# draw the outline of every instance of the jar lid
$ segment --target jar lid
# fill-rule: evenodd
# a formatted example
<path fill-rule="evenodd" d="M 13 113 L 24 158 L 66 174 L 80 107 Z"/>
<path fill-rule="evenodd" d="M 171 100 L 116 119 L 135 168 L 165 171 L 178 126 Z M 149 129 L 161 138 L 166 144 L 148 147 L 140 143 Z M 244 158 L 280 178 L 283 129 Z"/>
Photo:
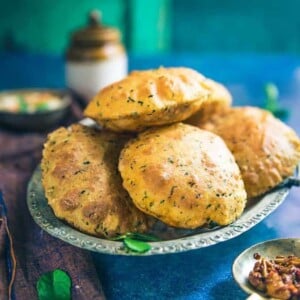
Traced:
<path fill-rule="evenodd" d="M 71 47 L 73 46 L 78 47 L 76 46 L 83 47 L 100 46 L 108 42 L 120 42 L 120 31 L 116 28 L 105 26 L 101 23 L 101 13 L 98 11 L 93 11 L 89 13 L 88 20 L 88 25 L 85 27 L 73 33 L 71 40 Z"/>

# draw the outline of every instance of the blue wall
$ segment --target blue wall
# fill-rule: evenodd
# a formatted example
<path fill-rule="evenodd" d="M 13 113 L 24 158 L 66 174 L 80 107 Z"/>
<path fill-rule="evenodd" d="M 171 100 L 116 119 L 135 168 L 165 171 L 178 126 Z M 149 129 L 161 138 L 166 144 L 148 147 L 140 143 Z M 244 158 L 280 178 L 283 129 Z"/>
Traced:
<path fill-rule="evenodd" d="M 231 52 L 289 52 L 300 53 L 300 0 L 235 0 L 173 0 L 173 50 L 180 51 Z"/>
<path fill-rule="evenodd" d="M 102 10 L 104 22 L 119 28 L 123 34 L 123 39 L 129 51 L 141 54 L 172 51 L 183 52 L 279 52 L 300 53 L 300 0 L 136 0 L 86 0 L 82 1 L 70 0 L 0 0 L 0 50 L 48 53 L 62 53 L 66 48 L 70 32 L 86 23 L 87 12 L 95 8 Z"/>

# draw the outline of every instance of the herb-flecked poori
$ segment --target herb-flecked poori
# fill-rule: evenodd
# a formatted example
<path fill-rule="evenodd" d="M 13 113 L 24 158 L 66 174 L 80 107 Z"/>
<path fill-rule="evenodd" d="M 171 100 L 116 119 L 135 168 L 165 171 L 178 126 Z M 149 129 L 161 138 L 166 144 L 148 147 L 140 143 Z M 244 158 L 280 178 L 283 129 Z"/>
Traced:
<path fill-rule="evenodd" d="M 292 175 L 300 159 L 300 141 L 295 132 L 288 126 L 275 117 L 267 111 L 253 107 L 237 107 L 231 109 L 219 116 L 215 115 L 215 117 L 209 121 L 205 122 L 199 121 L 200 127 L 211 131 L 223 138 L 228 147 L 232 152 L 239 167 L 244 181 L 246 190 L 249 198 L 263 194 L 280 183 L 286 178 Z"/>
<path fill-rule="evenodd" d="M 146 128 L 150 127 L 178 122 L 186 119 L 198 111 L 202 105 L 210 106 L 215 106 L 218 101 L 216 100 L 212 102 L 210 96 L 212 92 L 212 84 L 206 83 L 207 79 L 199 73 L 189 68 L 160 68 L 155 70 L 139 71 L 133 72 L 123 80 L 112 84 L 101 90 L 88 105 L 84 113 L 88 117 L 92 118 L 103 127 L 116 131 L 140 131 Z"/>
<path fill-rule="evenodd" d="M 217 116 L 228 110 L 231 106 L 232 102 L 232 97 L 228 89 L 223 85 L 217 82 L 207 78 L 205 82 L 203 83 L 210 92 L 209 101 L 205 101 L 197 112 L 184 122 L 193 125 L 197 125 L 200 121 L 203 122 L 209 121 L 215 115 Z"/>
<path fill-rule="evenodd" d="M 142 232 L 147 231 L 149 218 L 134 206 L 128 194 L 122 187 L 122 181 L 117 169 L 119 153 L 124 144 L 128 140 L 127 136 L 117 135 L 110 132 L 100 131 L 77 124 L 73 124 L 70 128 L 60 128 L 49 135 L 43 151 L 42 168 L 42 181 L 48 202 L 57 217 L 66 221 L 83 232 L 104 237 L 110 237 L 128 232 Z"/>
<path fill-rule="evenodd" d="M 142 133 L 135 139 L 128 142 L 122 151 L 119 162 L 119 169 L 123 180 L 123 184 L 138 208 L 171 226 L 192 229 L 213 222 L 223 226 L 232 222 L 242 214 L 246 201 L 246 193 L 239 169 L 235 162 L 234 158 L 221 138 L 212 133 L 181 123 L 150 129 Z"/>

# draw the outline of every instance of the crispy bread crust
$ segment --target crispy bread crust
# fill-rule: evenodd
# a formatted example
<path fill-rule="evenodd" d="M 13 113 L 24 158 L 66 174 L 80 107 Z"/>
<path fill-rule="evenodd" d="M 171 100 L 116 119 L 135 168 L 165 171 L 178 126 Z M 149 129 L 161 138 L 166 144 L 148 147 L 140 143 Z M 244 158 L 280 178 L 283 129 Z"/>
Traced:
<path fill-rule="evenodd" d="M 226 225 L 232 222 L 240 216 L 243 211 L 246 200 L 246 194 L 239 170 L 232 155 L 221 138 L 211 133 L 186 124 L 178 123 L 172 125 L 148 130 L 141 134 L 135 139 L 128 142 L 122 151 L 119 162 L 119 168 L 123 181 L 123 185 L 128 191 L 136 206 L 143 211 L 161 220 L 169 225 L 182 228 L 195 228 L 211 222 Z"/>
<path fill-rule="evenodd" d="M 61 128 L 50 134 L 44 146 L 42 164 L 42 181 L 48 202 L 57 217 L 64 220 L 81 231 L 98 236 L 110 237 L 127 232 L 146 231 L 148 224 L 148 218 L 134 206 L 128 194 L 122 187 L 122 181 L 117 169 L 118 160 L 120 151 L 128 137 L 104 131 L 100 132 L 94 129 L 75 124 L 68 128 Z"/>
<path fill-rule="evenodd" d="M 217 117 L 213 120 L 201 125 L 202 128 L 209 130 L 221 136 L 235 157 L 236 161 L 240 168 L 247 192 L 249 198 L 263 194 L 283 181 L 286 177 L 291 176 L 300 160 L 300 141 L 296 134 L 292 129 L 268 112 L 259 108 L 251 107 L 238 107 L 230 109 L 227 113 L 222 116 Z"/>
<path fill-rule="evenodd" d="M 203 123 L 207 122 L 212 119 L 216 116 L 217 117 L 227 111 L 230 107 L 232 103 L 232 96 L 227 88 L 223 85 L 217 82 L 210 79 L 206 79 L 204 83 L 210 92 L 209 101 L 204 102 L 199 111 L 186 120 L 185 123 L 190 124 L 195 126 L 199 126 Z"/>
<path fill-rule="evenodd" d="M 160 68 L 155 70 L 139 71 L 132 72 L 124 79 L 108 86 L 99 92 L 89 104 L 84 112 L 85 116 L 92 118 L 102 126 L 115 131 L 140 131 L 148 127 L 153 126 L 168 124 L 181 121 L 188 118 L 198 110 L 204 102 L 209 101 L 209 94 L 212 92 L 206 87 L 205 82 L 206 78 L 199 73 L 189 68 Z"/>

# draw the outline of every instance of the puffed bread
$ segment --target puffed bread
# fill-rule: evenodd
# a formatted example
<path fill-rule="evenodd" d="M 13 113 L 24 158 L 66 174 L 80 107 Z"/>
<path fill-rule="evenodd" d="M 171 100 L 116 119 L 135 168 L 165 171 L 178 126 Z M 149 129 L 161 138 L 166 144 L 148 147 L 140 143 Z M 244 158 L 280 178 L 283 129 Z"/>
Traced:
<path fill-rule="evenodd" d="M 102 237 L 111 237 L 128 232 L 142 232 L 147 230 L 150 223 L 150 218 L 137 209 L 133 204 L 128 194 L 122 187 L 122 181 L 117 169 L 118 160 L 120 151 L 128 137 L 123 135 L 117 135 L 110 132 L 100 131 L 77 124 L 73 124 L 70 128 L 59 128 L 50 134 L 44 146 L 42 162 L 42 181 L 46 197 L 56 216 L 83 232 Z"/>
<path fill-rule="evenodd" d="M 207 78 L 204 83 L 203 83 L 210 92 L 209 101 L 204 101 L 200 109 L 193 115 L 191 117 L 184 121 L 185 123 L 197 126 L 202 123 L 207 122 L 212 119 L 216 116 L 217 117 L 227 111 L 230 107 L 232 103 L 232 96 L 228 89 L 222 84 Z"/>
<path fill-rule="evenodd" d="M 172 125 L 150 129 L 138 135 L 136 139 L 129 141 L 121 152 L 119 163 L 119 168 L 123 181 L 123 185 L 129 193 L 135 204 L 139 209 L 159 219 L 169 225 L 182 228 L 195 228 L 213 222 L 222 225 L 227 225 L 239 217 L 243 211 L 246 201 L 246 194 L 239 170 L 232 155 L 221 138 L 214 134 L 186 124 L 178 123 Z"/>
<path fill-rule="evenodd" d="M 300 160 L 300 141 L 293 129 L 274 117 L 270 112 L 254 107 L 237 107 L 229 110 L 224 114 L 211 120 L 206 123 L 200 122 L 200 127 L 213 132 L 223 138 L 228 147 L 232 152 L 238 165 L 239 165 L 247 193 L 249 198 L 261 195 L 277 185 L 285 179 L 293 174 L 296 167 Z"/>
<path fill-rule="evenodd" d="M 100 91 L 88 105 L 84 112 L 84 115 L 93 119 L 103 127 L 116 131 L 140 131 L 148 127 L 168 124 L 181 121 L 186 119 L 198 111 L 203 103 L 209 100 L 210 91 L 205 84 L 206 78 L 198 72 L 188 68 L 160 68 L 158 69 L 132 72 L 124 79 L 118 82 L 112 84 Z"/>

